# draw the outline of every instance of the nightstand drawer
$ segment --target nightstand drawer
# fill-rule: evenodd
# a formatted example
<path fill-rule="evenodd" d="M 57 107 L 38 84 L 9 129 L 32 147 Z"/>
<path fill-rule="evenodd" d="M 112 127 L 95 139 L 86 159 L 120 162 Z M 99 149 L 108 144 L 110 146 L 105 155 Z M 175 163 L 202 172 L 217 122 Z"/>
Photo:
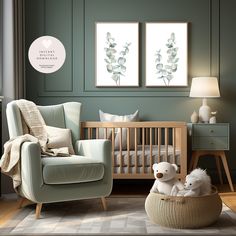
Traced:
<path fill-rule="evenodd" d="M 199 136 L 228 136 L 228 125 L 226 124 L 218 125 L 220 124 L 215 125 L 209 124 L 211 125 L 205 124 L 197 124 L 199 125 L 194 125 L 194 128 L 192 134 L 194 137 Z"/>
<path fill-rule="evenodd" d="M 192 145 L 192 149 L 195 150 L 228 150 L 229 148 L 229 146 L 228 137 L 193 137 L 192 141 L 193 141 Z"/>

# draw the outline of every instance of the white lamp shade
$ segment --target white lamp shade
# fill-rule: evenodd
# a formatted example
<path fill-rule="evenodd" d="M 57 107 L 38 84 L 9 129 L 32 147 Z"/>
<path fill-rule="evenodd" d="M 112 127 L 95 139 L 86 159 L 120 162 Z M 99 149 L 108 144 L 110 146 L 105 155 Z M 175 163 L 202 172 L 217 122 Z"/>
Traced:
<path fill-rule="evenodd" d="M 189 97 L 199 97 L 203 98 L 212 97 L 220 97 L 220 93 L 218 83 L 218 81 L 216 77 L 195 77 L 197 78 L 193 78 L 192 81 L 190 93 Z"/>

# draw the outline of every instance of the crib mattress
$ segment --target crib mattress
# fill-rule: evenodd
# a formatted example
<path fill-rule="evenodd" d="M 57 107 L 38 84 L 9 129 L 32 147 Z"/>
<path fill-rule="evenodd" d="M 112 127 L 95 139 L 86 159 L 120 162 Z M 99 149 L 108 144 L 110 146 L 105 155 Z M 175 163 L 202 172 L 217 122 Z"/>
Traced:
<path fill-rule="evenodd" d="M 127 174 L 129 173 L 134 174 L 152 173 L 152 171 L 151 167 L 137 167 L 137 171 L 135 166 L 127 168 L 129 167 L 125 166 L 121 166 L 123 167 L 117 166 L 113 168 L 113 173 L 118 174 L 122 173 Z"/>
<path fill-rule="evenodd" d="M 122 152 L 122 159 L 120 162 L 120 151 L 115 151 L 114 154 L 114 167 L 118 167 L 122 166 L 122 168 L 124 167 L 128 167 L 128 163 L 130 167 L 129 168 L 134 169 L 136 160 L 135 150 L 130 150 L 128 158 L 128 151 L 126 150 Z M 166 155 L 166 150 L 165 145 L 160 145 L 160 159 L 159 157 L 160 162 L 162 161 L 166 161 L 172 163 L 176 163 L 174 164 L 180 165 L 180 155 L 181 153 L 179 149 L 175 149 L 175 156 L 174 154 L 172 145 L 168 145 L 168 155 Z M 137 165 L 138 169 L 143 168 L 150 168 L 151 161 L 151 157 L 150 146 L 146 144 L 144 148 L 145 152 L 144 156 L 143 157 L 142 145 L 138 145 L 137 148 Z M 154 163 L 158 163 L 158 145 L 152 145 L 152 164 Z M 144 160 L 144 167 L 143 164 L 143 158 Z"/>

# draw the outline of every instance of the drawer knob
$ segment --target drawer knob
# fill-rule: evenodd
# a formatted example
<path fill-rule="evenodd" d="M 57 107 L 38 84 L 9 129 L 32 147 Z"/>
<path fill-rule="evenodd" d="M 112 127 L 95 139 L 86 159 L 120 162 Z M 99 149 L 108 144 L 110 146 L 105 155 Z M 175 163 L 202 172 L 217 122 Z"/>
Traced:
<path fill-rule="evenodd" d="M 215 130 L 210 130 L 211 133 L 215 132 L 213 131 Z"/>
<path fill-rule="evenodd" d="M 210 142 L 211 145 L 215 144 L 213 143 L 215 142 Z"/>

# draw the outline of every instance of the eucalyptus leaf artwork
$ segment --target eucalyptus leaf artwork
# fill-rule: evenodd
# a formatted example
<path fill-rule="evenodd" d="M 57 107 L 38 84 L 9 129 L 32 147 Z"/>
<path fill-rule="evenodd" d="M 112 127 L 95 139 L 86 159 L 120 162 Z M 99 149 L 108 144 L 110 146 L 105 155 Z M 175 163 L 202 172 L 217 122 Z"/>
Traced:
<path fill-rule="evenodd" d="M 156 69 L 157 79 L 159 79 L 163 80 L 164 84 L 167 86 L 171 85 L 170 84 L 170 82 L 174 77 L 173 73 L 174 74 L 177 71 L 179 58 L 177 58 L 178 47 L 176 47 L 176 44 L 175 33 L 172 32 L 169 39 L 168 39 L 166 44 L 167 50 L 166 52 L 168 56 L 167 59 L 167 63 L 165 66 L 162 62 L 162 58 L 161 49 L 157 50 L 155 54 L 155 59 Z"/>
<path fill-rule="evenodd" d="M 146 87 L 170 87 L 187 86 L 188 84 L 187 71 L 188 67 L 187 52 L 187 23 L 183 22 L 179 23 L 179 22 L 166 22 L 162 23 L 146 23 Z"/>
<path fill-rule="evenodd" d="M 95 63 L 96 83 L 96 87 L 135 87 L 139 86 L 139 80 L 138 76 L 139 70 L 139 62 L 138 64 L 139 56 L 139 45 L 138 38 L 139 40 L 138 31 L 139 27 L 137 22 L 132 22 L 128 23 L 118 22 L 113 23 L 111 22 L 97 22 L 96 25 L 96 43 L 95 41 L 96 48 Z"/>
<path fill-rule="evenodd" d="M 117 86 L 120 86 L 120 82 L 121 76 L 125 76 L 126 68 L 126 57 L 129 52 L 129 46 L 132 44 L 126 42 L 121 51 L 119 53 L 116 49 L 117 43 L 115 42 L 115 38 L 113 37 L 112 36 L 110 32 L 107 32 L 106 37 L 106 43 L 107 47 L 104 48 L 105 52 L 106 58 L 104 59 L 107 64 L 106 65 L 107 72 L 111 74 L 111 79 L 115 82 Z"/>

